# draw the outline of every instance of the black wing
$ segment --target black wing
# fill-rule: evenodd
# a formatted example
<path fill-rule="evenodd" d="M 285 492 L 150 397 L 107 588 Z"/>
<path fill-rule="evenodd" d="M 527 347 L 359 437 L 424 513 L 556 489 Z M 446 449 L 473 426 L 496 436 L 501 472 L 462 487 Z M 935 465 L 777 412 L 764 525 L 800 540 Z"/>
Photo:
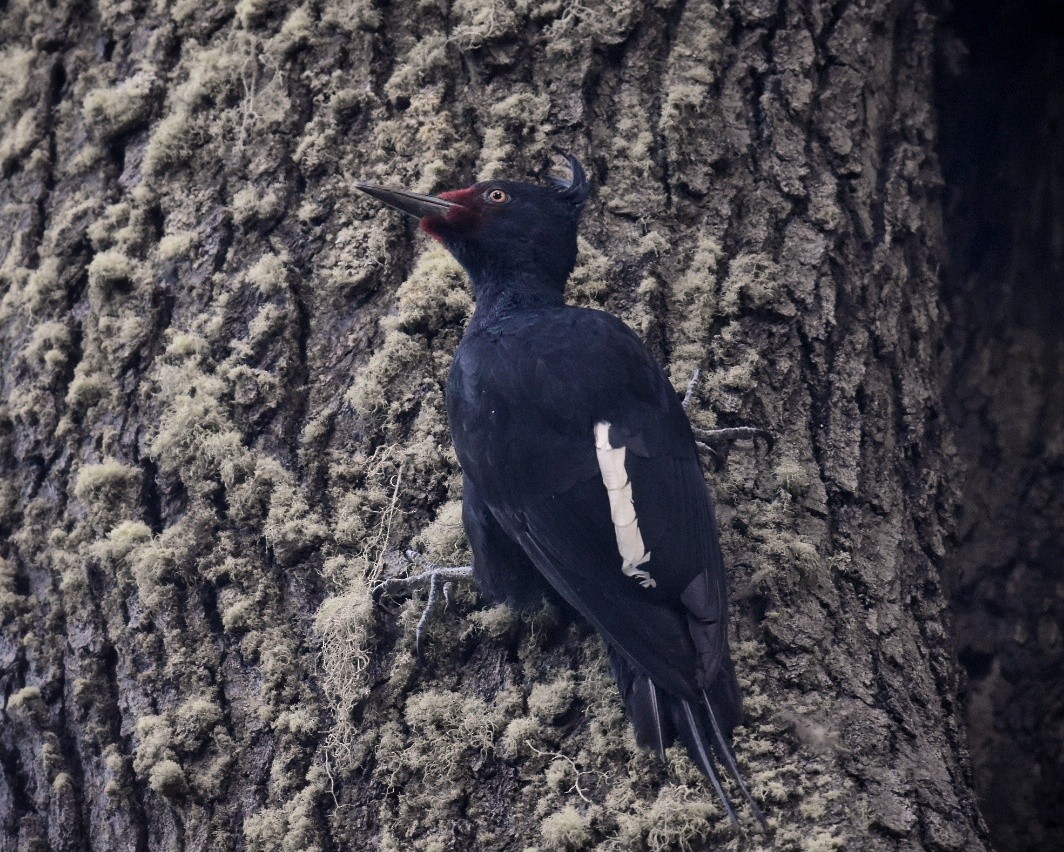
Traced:
<path fill-rule="evenodd" d="M 534 607 L 544 599 L 556 600 L 557 595 L 541 573 L 537 570 L 523 549 L 507 535 L 479 494 L 475 484 L 469 477 L 465 477 L 463 488 L 463 523 L 473 554 L 473 574 L 483 595 L 492 603 L 507 601 L 521 609 Z"/>
<path fill-rule="evenodd" d="M 724 575 L 712 509 L 690 427 L 675 390 L 640 340 L 620 321 L 604 312 L 566 308 L 521 317 L 463 341 L 451 378 L 448 396 L 452 433 L 463 469 L 474 491 L 470 506 L 482 503 L 553 587 L 597 628 L 637 670 L 656 677 L 675 694 L 691 697 L 714 680 L 726 647 Z M 597 435 L 607 438 L 622 477 L 627 477 L 641 542 L 649 558 L 627 571 L 597 448 Z"/>

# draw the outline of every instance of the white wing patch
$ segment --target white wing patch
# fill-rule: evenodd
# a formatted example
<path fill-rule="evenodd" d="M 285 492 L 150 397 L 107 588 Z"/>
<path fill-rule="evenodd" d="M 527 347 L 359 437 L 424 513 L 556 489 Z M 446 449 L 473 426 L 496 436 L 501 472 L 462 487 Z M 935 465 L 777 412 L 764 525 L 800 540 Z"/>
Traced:
<path fill-rule="evenodd" d="M 613 448 L 609 442 L 610 423 L 603 421 L 594 425 L 596 453 L 601 475 L 608 494 L 612 520 L 614 525 L 618 549 L 623 561 L 622 570 L 625 575 L 637 578 L 644 588 L 656 587 L 656 582 L 647 571 L 637 568 L 650 560 L 652 554 L 646 550 L 639 528 L 633 500 L 632 488 L 625 465 L 626 447 Z"/>

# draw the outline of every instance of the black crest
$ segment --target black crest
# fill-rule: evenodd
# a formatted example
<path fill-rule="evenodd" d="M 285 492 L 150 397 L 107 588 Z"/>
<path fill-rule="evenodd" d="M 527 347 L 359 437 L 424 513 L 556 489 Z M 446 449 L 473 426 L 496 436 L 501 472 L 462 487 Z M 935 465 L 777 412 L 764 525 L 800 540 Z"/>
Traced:
<path fill-rule="evenodd" d="M 565 158 L 571 170 L 571 178 L 567 181 L 561 178 L 551 177 L 549 181 L 559 195 L 573 206 L 578 214 L 582 210 L 590 194 L 591 187 L 584 169 L 579 160 L 572 154 L 556 146 L 554 150 L 561 156 Z"/>

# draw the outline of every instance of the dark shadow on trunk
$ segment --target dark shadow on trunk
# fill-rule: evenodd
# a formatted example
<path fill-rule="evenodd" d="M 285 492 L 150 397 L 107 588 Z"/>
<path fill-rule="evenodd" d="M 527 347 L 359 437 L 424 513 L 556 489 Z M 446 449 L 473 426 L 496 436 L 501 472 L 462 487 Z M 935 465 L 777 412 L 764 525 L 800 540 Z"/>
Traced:
<path fill-rule="evenodd" d="M 958 656 L 968 675 L 966 700 L 971 752 L 982 809 L 998 850 L 1064 849 L 1064 642 L 1064 591 L 1060 574 L 1064 558 L 1064 267 L 1064 11 L 1056 2 L 982 2 L 957 3 L 940 46 L 939 104 L 942 130 L 940 150 L 948 188 L 946 218 L 949 258 L 942 278 L 953 322 L 951 407 L 964 474 L 959 480 L 961 513 L 950 565 Z"/>

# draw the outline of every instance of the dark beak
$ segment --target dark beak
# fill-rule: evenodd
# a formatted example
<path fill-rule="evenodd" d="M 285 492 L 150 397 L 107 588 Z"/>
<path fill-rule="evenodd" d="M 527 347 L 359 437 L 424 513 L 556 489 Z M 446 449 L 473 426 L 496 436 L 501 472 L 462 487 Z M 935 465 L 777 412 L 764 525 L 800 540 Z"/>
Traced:
<path fill-rule="evenodd" d="M 440 215 L 459 205 L 434 196 L 423 195 L 403 190 L 393 189 L 365 183 L 356 183 L 355 188 L 402 212 L 419 220 L 425 216 L 433 214 Z"/>

